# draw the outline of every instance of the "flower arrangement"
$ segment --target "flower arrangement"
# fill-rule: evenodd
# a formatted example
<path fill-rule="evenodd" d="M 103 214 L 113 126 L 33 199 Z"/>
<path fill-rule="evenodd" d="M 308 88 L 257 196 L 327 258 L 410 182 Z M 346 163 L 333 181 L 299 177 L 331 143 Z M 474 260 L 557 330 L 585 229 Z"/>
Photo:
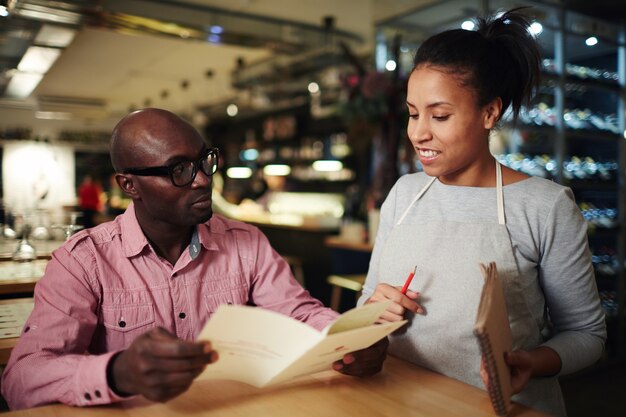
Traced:
<path fill-rule="evenodd" d="M 374 71 L 365 73 L 363 76 L 357 75 L 349 75 L 344 77 L 343 82 L 344 88 L 347 92 L 345 100 L 342 105 L 341 111 L 346 120 L 350 123 L 361 120 L 371 123 L 375 123 L 386 116 L 390 112 L 389 101 L 393 86 L 391 81 L 385 74 Z"/>

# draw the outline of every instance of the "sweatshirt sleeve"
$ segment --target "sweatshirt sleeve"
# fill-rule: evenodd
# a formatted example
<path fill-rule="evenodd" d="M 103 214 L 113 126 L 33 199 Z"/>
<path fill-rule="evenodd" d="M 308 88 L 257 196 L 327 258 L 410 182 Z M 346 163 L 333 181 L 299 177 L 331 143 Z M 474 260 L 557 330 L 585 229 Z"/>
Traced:
<path fill-rule="evenodd" d="M 108 362 L 115 351 L 100 355 L 89 355 L 87 351 L 98 320 L 96 312 L 98 297 L 94 293 L 83 268 L 64 247 L 55 252 L 35 290 L 34 309 L 24 326 L 19 340 L 2 375 L 2 393 L 11 409 L 27 408 L 57 402 L 78 406 L 104 404 L 122 400 L 108 388 L 106 372 Z"/>
<path fill-rule="evenodd" d="M 546 221 L 542 235 L 541 256 L 539 267 L 539 280 L 545 296 L 548 313 L 554 330 L 554 336 L 546 341 L 544 345 L 552 348 L 558 353 L 562 361 L 561 375 L 574 372 L 592 364 L 600 358 L 603 351 L 606 334 L 605 317 L 601 306 L 595 279 L 588 242 L 586 223 L 574 201 L 574 197 L 570 189 L 563 189 L 557 197 Z"/>

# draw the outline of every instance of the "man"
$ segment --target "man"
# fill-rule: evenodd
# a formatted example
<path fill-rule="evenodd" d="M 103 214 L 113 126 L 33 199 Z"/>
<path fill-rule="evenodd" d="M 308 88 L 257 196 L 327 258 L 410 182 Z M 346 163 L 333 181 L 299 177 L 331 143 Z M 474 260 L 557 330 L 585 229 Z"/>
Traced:
<path fill-rule="evenodd" d="M 285 314 L 320 329 L 336 317 L 336 313 L 324 307 L 297 284 L 287 265 L 270 246 L 266 238 L 254 227 L 212 215 L 211 200 L 212 176 L 217 168 L 217 150 L 208 148 L 199 133 L 190 125 L 173 114 L 160 109 L 145 109 L 127 115 L 114 129 L 111 142 L 111 158 L 119 186 L 133 201 L 130 207 L 113 221 L 79 233 L 54 252 L 45 274 L 36 287 L 34 311 L 26 322 L 19 342 L 13 352 L 2 378 L 2 393 L 11 408 L 24 408 L 55 402 L 77 405 L 105 404 L 138 394 L 155 401 L 166 401 L 184 392 L 201 372 L 218 358 L 210 343 L 193 341 L 219 304 L 251 304 Z M 347 356 L 332 366 L 341 372 L 354 375 L 366 375 L 379 371 L 386 352 L 386 339 L 370 348 Z"/>

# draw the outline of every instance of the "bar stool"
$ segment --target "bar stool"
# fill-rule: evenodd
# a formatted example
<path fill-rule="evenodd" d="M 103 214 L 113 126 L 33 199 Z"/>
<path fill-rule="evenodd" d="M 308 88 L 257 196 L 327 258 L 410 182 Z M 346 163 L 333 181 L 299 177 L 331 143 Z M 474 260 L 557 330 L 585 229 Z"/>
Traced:
<path fill-rule="evenodd" d="M 327 282 L 334 287 L 332 287 L 330 307 L 335 311 L 339 311 L 342 289 L 350 290 L 355 292 L 355 304 L 359 297 L 366 278 L 366 274 L 345 274 L 343 275 L 331 275 L 327 277 Z"/>
<path fill-rule="evenodd" d="M 304 277 L 303 266 L 301 258 L 293 256 L 288 256 L 282 255 L 283 259 L 288 263 L 296 280 L 305 288 L 305 281 Z"/>

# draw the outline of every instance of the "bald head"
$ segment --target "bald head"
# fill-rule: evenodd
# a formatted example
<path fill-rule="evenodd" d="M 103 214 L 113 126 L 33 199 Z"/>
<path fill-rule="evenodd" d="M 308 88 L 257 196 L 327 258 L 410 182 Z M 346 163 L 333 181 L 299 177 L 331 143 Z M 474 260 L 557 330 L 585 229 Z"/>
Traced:
<path fill-rule="evenodd" d="M 132 167 L 142 166 L 144 157 L 152 149 L 159 148 L 162 143 L 177 137 L 188 135 L 192 135 L 201 139 L 199 133 L 187 122 L 176 115 L 166 110 L 154 108 L 145 108 L 131 113 L 123 118 L 116 126 L 113 131 L 110 144 L 111 161 L 116 172 L 121 172 L 125 169 Z"/>

